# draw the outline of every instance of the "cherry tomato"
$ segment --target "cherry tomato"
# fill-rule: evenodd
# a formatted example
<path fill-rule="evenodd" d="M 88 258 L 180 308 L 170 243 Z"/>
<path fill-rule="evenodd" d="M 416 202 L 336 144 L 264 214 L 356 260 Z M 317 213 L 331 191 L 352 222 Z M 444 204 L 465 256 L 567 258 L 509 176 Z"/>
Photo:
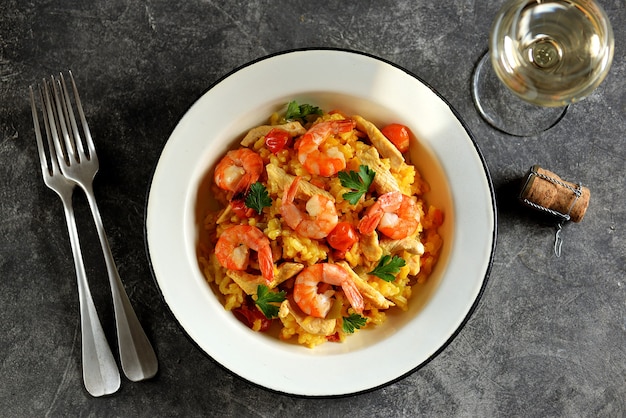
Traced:
<path fill-rule="evenodd" d="M 401 153 L 408 151 L 410 142 L 409 137 L 409 131 L 407 127 L 403 125 L 394 123 L 384 127 L 381 131 L 398 149 Z"/>
<path fill-rule="evenodd" d="M 439 209 L 431 206 L 430 208 L 429 206 L 428 214 L 431 218 L 434 226 L 437 227 L 441 226 L 443 224 L 444 216 L 443 212 Z"/>
<path fill-rule="evenodd" d="M 346 256 L 346 252 L 344 251 L 334 249 L 333 253 L 332 251 L 333 259 L 338 260 L 344 260 Z"/>
<path fill-rule="evenodd" d="M 235 199 L 231 200 L 230 204 L 233 211 L 239 218 L 249 218 L 253 216 L 255 212 L 255 210 L 246 206 L 245 203 L 245 198 L 240 199 Z"/>
<path fill-rule="evenodd" d="M 281 150 L 289 143 L 290 137 L 289 133 L 284 130 L 276 128 L 272 128 L 265 137 L 265 141 L 266 145 L 271 152 L 275 154 Z"/>
<path fill-rule="evenodd" d="M 270 326 L 272 321 L 266 318 L 262 312 L 255 308 L 251 308 L 246 305 L 242 305 L 241 307 L 233 309 L 233 313 L 237 319 L 250 328 L 253 328 L 255 321 L 261 320 L 260 332 L 266 331 Z"/>
<path fill-rule="evenodd" d="M 327 237 L 327 240 L 330 246 L 337 250 L 345 252 L 349 250 L 358 240 L 358 235 L 355 227 L 351 223 L 347 222 L 339 222 L 336 226 L 330 233 Z"/>

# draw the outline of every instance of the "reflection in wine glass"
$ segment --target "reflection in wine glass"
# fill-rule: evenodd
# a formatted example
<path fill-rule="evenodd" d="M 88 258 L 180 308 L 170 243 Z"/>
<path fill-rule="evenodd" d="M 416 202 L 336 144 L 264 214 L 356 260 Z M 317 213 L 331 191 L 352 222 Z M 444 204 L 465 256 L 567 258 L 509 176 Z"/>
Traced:
<path fill-rule="evenodd" d="M 613 57 L 614 41 L 611 25 L 603 9 L 593 0 L 508 0 L 497 13 L 490 34 L 489 51 L 479 61 L 474 72 L 472 84 L 472 92 L 475 104 L 482 117 L 495 128 L 512 135 L 525 136 L 533 135 L 548 129 L 560 121 L 565 114 L 569 105 L 589 95 L 605 78 L 608 73 Z"/>

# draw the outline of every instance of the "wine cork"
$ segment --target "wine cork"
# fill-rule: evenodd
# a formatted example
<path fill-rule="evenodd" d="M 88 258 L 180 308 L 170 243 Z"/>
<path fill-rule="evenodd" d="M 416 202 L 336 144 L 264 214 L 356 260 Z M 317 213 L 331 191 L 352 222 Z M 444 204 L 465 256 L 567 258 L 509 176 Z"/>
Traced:
<path fill-rule="evenodd" d="M 538 209 L 542 209 L 548 212 L 574 222 L 580 222 L 583 218 L 588 207 L 590 198 L 590 192 L 588 188 L 581 185 L 562 180 L 558 175 L 535 164 L 529 172 L 524 185 L 520 194 L 520 198 L 530 206 Z"/>

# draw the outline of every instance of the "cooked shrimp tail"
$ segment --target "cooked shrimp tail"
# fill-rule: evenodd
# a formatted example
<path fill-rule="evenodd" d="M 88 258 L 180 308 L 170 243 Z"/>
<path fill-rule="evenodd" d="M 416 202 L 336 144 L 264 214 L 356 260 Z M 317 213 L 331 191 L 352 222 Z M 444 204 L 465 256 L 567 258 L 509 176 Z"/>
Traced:
<path fill-rule="evenodd" d="M 215 253 L 218 260 L 223 267 L 232 270 L 247 270 L 250 260 L 250 249 L 257 252 L 258 261 L 262 276 L 269 285 L 274 277 L 274 270 L 273 257 L 269 240 L 259 228 L 247 225 L 236 225 L 224 230 L 218 239 L 215 248 Z"/>
<path fill-rule="evenodd" d="M 360 232 L 364 234 L 368 234 L 372 232 L 377 228 L 385 213 L 394 213 L 399 209 L 402 198 L 402 194 L 399 192 L 390 192 L 381 195 L 373 205 L 369 207 L 366 213 L 359 223 L 358 227 Z"/>
<path fill-rule="evenodd" d="M 323 318 L 327 315 L 332 305 L 332 297 L 336 291 L 330 289 L 320 293 L 318 287 L 319 283 L 326 283 L 335 286 L 340 286 L 354 310 L 359 314 L 363 312 L 364 306 L 363 298 L 352 278 L 344 268 L 336 264 L 326 263 L 320 263 L 305 268 L 297 277 L 294 286 L 294 300 L 303 312 L 314 317 Z"/>
<path fill-rule="evenodd" d="M 333 120 L 321 122 L 316 124 L 312 127 L 301 137 L 298 149 L 298 159 L 300 162 L 309 173 L 324 176 L 331 176 L 342 170 L 346 167 L 346 162 L 345 157 L 341 151 L 335 147 L 323 151 L 319 148 L 328 138 L 331 135 L 337 135 L 349 132 L 357 125 L 353 120 L 345 119 L 347 120 Z"/>
<path fill-rule="evenodd" d="M 307 238 L 320 239 L 325 238 L 334 229 L 338 222 L 338 216 L 334 202 L 325 195 L 317 194 L 312 196 L 306 203 L 306 213 L 302 212 L 295 203 L 295 199 L 301 179 L 300 177 L 296 177 L 284 193 L 280 210 L 285 223 L 291 228 L 299 234 Z"/>
<path fill-rule="evenodd" d="M 229 151 L 216 166 L 214 177 L 215 182 L 221 189 L 237 193 L 245 193 L 253 183 L 257 181 L 262 173 L 264 168 L 263 160 L 259 154 L 247 148 L 241 148 L 237 150 Z"/>
<path fill-rule="evenodd" d="M 418 207 L 414 200 L 398 191 L 382 194 L 373 205 L 369 207 L 366 213 L 359 223 L 358 228 L 362 234 L 368 234 L 377 229 L 386 236 L 393 239 L 402 239 L 414 233 L 418 228 L 420 219 Z"/>
<path fill-rule="evenodd" d="M 264 279 L 266 280 L 267 284 L 270 284 L 274 278 L 274 271 L 273 256 L 272 252 L 271 247 L 268 239 L 267 245 L 263 245 L 258 248 L 258 258 L 259 268 L 261 272 Z"/>
<path fill-rule="evenodd" d="M 350 278 L 345 280 L 341 282 L 341 287 L 344 292 L 354 311 L 360 314 L 363 312 L 364 306 L 363 298 L 355 282 Z"/>

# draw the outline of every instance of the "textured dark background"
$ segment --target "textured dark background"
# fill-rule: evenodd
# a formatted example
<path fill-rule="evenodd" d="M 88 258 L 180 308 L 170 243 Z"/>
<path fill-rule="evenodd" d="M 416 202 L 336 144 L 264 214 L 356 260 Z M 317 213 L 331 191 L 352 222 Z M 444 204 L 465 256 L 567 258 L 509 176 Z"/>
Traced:
<path fill-rule="evenodd" d="M 480 119 L 473 106 L 469 86 L 473 65 L 486 48 L 490 23 L 501 1 L 458 0 L 321 2 L 191 0 L 23 1 L 0 1 L 0 335 L 0 415 L 7 416 L 480 416 L 626 416 L 626 60 L 626 12 L 623 0 L 602 0 L 615 29 L 616 55 L 610 75 L 592 96 L 572 107 L 560 125 L 536 137 L 516 138 L 495 132 Z M 146 191 L 161 149 L 182 114 L 217 79 L 246 62 L 278 51 L 313 46 L 349 48 L 377 55 L 415 72 L 450 101 L 473 132 L 490 169 L 498 199 L 498 241 L 491 277 L 477 310 L 455 340 L 438 357 L 403 380 L 370 393 L 338 399 L 303 399 L 272 393 L 241 380 L 211 361 L 186 338 L 160 297 L 144 251 L 143 222 Z M 157 350 L 161 369 L 154 379 L 141 383 L 122 382 L 121 391 L 108 398 L 92 399 L 82 387 L 77 293 L 69 244 L 60 201 L 41 181 L 27 95 L 29 85 L 50 74 L 71 68 L 76 76 L 102 163 L 95 187 L 111 246 L 128 293 Z M 553 225 L 516 203 L 517 182 L 534 163 L 591 188 L 591 204 L 583 223 L 565 226 L 562 257 L 553 256 Z M 114 337 L 107 282 L 85 199 L 78 194 L 75 200 L 93 293 L 109 337 Z"/>

